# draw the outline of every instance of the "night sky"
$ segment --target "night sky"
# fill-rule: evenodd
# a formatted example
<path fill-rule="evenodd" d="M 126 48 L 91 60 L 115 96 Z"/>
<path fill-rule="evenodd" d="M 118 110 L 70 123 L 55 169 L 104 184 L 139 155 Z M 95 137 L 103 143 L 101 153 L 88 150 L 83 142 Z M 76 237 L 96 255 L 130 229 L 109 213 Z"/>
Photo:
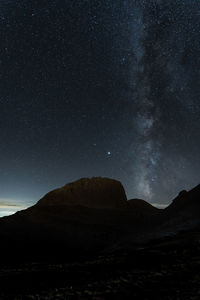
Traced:
<path fill-rule="evenodd" d="M 200 183 L 200 16 L 200 1 L 196 0 L 79 0 L 0 0 L 0 205 L 1 215 L 33 204 L 49 191 L 81 177 L 104 176 L 120 180 L 125 187 L 128 198 L 143 198 L 151 203 L 168 204 L 181 189 L 188 189 Z"/>

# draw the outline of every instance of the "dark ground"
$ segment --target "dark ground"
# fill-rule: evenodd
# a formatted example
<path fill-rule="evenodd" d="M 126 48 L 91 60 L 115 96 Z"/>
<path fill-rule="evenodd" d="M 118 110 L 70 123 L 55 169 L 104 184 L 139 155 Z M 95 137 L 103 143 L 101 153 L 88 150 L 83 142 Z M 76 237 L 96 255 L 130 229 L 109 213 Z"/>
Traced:
<path fill-rule="evenodd" d="M 0 272 L 0 299 L 42 299 L 54 299 L 58 300 L 85 299 L 101 300 L 108 299 L 140 299 L 145 300 L 149 299 L 170 300 L 187 300 L 191 299 L 195 300 L 200 299 L 200 230 L 190 232 L 183 232 L 177 236 L 156 241 L 139 248 L 105 255 L 101 255 L 88 259 L 82 259 L 77 262 L 60 262 L 30 263 L 17 264 L 9 266 L 8 264 L 3 266 L 3 256 Z"/>

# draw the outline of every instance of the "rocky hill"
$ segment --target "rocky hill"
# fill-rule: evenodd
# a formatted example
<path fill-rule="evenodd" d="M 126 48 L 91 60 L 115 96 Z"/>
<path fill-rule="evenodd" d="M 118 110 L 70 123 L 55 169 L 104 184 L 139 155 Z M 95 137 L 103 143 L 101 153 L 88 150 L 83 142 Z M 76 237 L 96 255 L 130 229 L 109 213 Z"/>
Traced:
<path fill-rule="evenodd" d="M 63 187 L 50 192 L 41 199 L 37 204 L 39 206 L 53 206 L 68 205 L 72 206 L 79 205 L 91 208 L 114 209 L 121 209 L 127 207 L 127 200 L 124 188 L 120 182 L 116 180 L 107 178 L 96 177 L 92 178 L 83 178 L 77 181 L 67 184 Z"/>

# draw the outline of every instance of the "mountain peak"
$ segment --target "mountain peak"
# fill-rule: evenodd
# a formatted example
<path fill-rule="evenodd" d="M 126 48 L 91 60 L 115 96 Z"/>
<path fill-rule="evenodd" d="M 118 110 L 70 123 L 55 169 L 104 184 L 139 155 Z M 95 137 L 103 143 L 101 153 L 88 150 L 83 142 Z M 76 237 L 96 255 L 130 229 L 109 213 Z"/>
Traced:
<path fill-rule="evenodd" d="M 122 185 L 119 181 L 113 179 L 101 177 L 94 177 L 92 178 L 82 178 L 74 182 L 67 184 L 63 187 L 52 191 L 45 195 L 36 205 L 39 206 L 54 206 L 67 205 L 74 206 L 79 205 L 94 208 L 106 208 L 119 209 L 127 207 L 127 200 L 126 196 L 125 191 Z"/>
<path fill-rule="evenodd" d="M 174 212 L 177 211 L 188 209 L 187 210 L 193 209 L 200 205 L 200 185 L 197 185 L 197 186 L 189 191 L 183 190 L 178 194 L 178 195 L 166 209 L 166 210 L 171 211 L 173 210 Z"/>

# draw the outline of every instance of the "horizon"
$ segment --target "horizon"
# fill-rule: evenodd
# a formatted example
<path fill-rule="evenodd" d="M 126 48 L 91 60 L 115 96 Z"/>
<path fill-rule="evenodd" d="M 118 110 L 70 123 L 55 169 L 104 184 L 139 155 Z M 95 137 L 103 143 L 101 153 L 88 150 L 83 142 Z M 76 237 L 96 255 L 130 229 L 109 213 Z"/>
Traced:
<path fill-rule="evenodd" d="M 51 191 L 55 190 L 55 189 L 63 187 L 64 186 L 59 186 L 61 187 L 56 187 L 52 190 L 47 191 L 47 192 L 37 199 L 32 202 L 23 202 L 23 200 L 20 204 L 19 201 L 16 201 L 13 199 L 0 198 L 0 217 L 9 216 L 21 210 L 23 210 L 35 205 L 38 201 L 44 197 L 45 195 Z M 131 197 L 127 198 L 127 201 L 134 199 L 144 200 L 145 201 L 155 207 L 159 209 L 164 209 L 170 205 L 173 201 L 175 198 L 181 191 L 179 191 L 174 197 L 174 198 L 169 200 L 169 202 L 165 204 L 160 202 L 161 203 L 149 202 L 148 200 L 135 197 Z M 74 181 L 66 183 L 67 184 L 71 184 L 69 183 L 75 182 L 79 180 L 88 177 L 83 177 Z M 125 193 L 127 197 L 126 190 L 125 189 Z M 190 190 L 196 187 L 197 186 L 193 187 Z M 25 203 L 26 203 L 28 204 L 25 205 Z M 89 177 L 92 178 L 94 177 Z M 106 177 L 101 177 L 104 178 Z"/>

